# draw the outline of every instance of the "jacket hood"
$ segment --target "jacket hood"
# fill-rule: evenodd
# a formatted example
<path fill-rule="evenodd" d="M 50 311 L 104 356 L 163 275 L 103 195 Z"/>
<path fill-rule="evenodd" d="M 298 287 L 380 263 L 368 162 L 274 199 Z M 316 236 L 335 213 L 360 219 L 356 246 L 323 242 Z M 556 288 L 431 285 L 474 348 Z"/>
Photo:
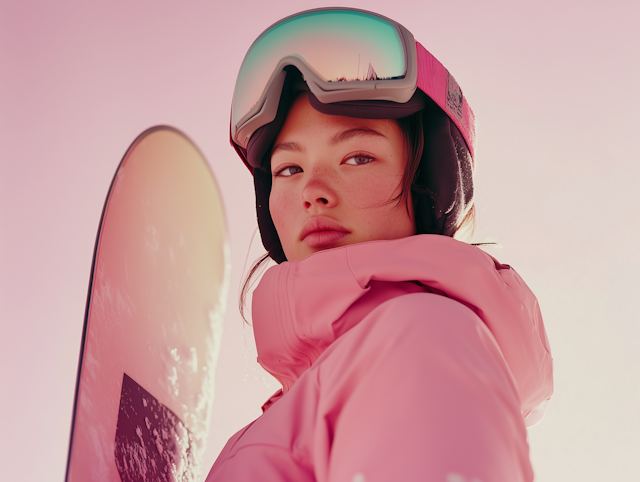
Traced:
<path fill-rule="evenodd" d="M 361 243 L 319 252 L 299 261 L 282 263 L 267 270 L 253 295 L 252 313 L 259 363 L 281 383 L 285 394 L 296 381 L 318 358 L 330 344 L 354 326 L 375 307 L 391 298 L 414 292 L 431 292 L 456 300 L 474 311 L 491 331 L 510 369 L 519 390 L 522 413 L 528 426 L 539 421 L 553 390 L 551 357 L 547 338 L 536 298 L 519 276 L 510 266 L 502 264 L 478 248 L 445 236 L 433 235 L 417 235 L 400 239 Z"/>

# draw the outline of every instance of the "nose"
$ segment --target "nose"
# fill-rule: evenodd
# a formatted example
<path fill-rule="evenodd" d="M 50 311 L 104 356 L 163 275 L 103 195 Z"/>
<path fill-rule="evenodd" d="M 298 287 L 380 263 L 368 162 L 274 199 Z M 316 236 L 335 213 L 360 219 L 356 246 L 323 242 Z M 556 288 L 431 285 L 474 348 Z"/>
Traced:
<path fill-rule="evenodd" d="M 303 205 L 306 210 L 312 210 L 316 208 L 330 208 L 336 205 L 338 200 L 336 190 L 332 187 L 332 183 L 328 173 L 314 170 L 309 176 L 302 192 L 302 199 Z"/>

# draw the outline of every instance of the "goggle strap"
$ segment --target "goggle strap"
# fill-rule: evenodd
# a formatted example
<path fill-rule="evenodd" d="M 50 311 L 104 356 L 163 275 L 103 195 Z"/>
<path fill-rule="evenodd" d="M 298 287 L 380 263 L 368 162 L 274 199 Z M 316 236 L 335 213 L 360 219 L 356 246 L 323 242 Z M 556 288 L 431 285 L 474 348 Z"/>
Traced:
<path fill-rule="evenodd" d="M 471 157 L 475 159 L 476 138 L 475 127 L 475 116 L 455 79 L 442 64 L 425 49 L 420 43 L 416 41 L 417 61 L 417 87 L 428 95 L 441 109 L 445 111 L 461 132 L 469 148 Z"/>

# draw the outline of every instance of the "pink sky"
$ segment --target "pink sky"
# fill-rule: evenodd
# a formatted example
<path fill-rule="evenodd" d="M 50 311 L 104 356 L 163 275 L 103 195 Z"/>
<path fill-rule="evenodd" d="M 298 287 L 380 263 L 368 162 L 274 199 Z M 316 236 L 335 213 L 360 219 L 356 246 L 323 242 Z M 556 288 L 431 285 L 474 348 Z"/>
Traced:
<path fill-rule="evenodd" d="M 228 144 L 229 108 L 236 74 L 248 46 L 267 25 L 298 10 L 332 4 L 307 1 L 253 2 L 206 2 L 202 1 L 24 2 L 7 0 L 0 3 L 0 411 L 5 419 L 0 431 L 0 461 L 5 481 L 61 480 L 64 476 L 78 357 L 93 246 L 104 199 L 117 164 L 136 135 L 154 124 L 170 124 L 182 130 L 200 146 L 220 184 L 227 213 L 233 270 L 204 476 L 227 438 L 258 415 L 261 403 L 279 387 L 256 364 L 252 336 L 235 309 L 244 262 L 261 254 L 258 238 L 247 255 L 255 224 L 251 177 Z M 345 5 L 375 10 L 404 24 L 455 76 L 479 119 L 477 167 L 478 239 L 495 238 L 506 247 L 490 253 L 516 268 L 539 297 L 556 365 L 556 392 L 543 423 L 529 431 L 533 463 L 539 482 L 630 480 L 639 474 L 640 334 L 637 273 L 640 269 L 637 181 L 640 176 L 640 155 L 636 146 L 640 105 L 640 7 L 634 2 L 551 1 L 523 2 L 454 0 L 447 2 L 403 1 L 354 1 Z"/>

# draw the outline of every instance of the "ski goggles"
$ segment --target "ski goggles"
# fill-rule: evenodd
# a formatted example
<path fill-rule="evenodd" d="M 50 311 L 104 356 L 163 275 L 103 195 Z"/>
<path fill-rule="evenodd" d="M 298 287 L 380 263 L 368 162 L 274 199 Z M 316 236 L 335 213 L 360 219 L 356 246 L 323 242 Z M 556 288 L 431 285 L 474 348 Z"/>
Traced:
<path fill-rule="evenodd" d="M 252 134 L 275 119 L 286 75 L 286 67 L 293 66 L 300 71 L 311 93 L 323 104 L 350 101 L 390 101 L 403 104 L 410 100 L 418 87 L 436 102 L 460 128 L 472 152 L 475 139 L 473 114 L 454 79 L 442 65 L 418 43 L 406 28 L 390 19 L 371 12 L 345 8 L 324 8 L 302 12 L 281 20 L 263 32 L 251 46 L 242 63 L 235 86 L 231 116 L 231 139 L 237 145 L 246 149 Z"/>
<path fill-rule="evenodd" d="M 357 100 L 384 100 L 404 103 L 410 99 L 416 88 L 416 61 L 415 42 L 411 33 L 399 24 L 373 13 L 349 9 L 332 8 L 308 11 L 283 19 L 262 33 L 249 49 L 242 64 L 235 87 L 232 108 L 232 136 L 235 143 L 245 148 L 253 132 L 275 118 L 286 73 L 283 69 L 288 66 L 294 66 L 300 71 L 311 92 L 323 103 Z"/>

